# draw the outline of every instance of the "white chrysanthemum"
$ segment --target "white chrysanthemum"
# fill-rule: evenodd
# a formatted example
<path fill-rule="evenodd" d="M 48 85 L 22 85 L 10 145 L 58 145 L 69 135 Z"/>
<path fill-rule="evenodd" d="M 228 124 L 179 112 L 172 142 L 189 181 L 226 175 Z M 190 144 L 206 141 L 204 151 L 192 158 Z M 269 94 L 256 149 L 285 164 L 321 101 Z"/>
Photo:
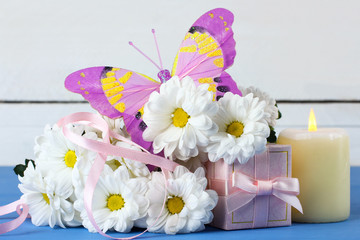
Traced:
<path fill-rule="evenodd" d="M 35 152 L 37 168 L 40 170 L 43 176 L 46 176 L 48 173 L 53 172 L 60 176 L 65 182 L 72 183 L 72 173 L 73 169 L 77 163 L 79 157 L 83 156 L 83 157 L 87 158 L 86 154 L 90 154 L 88 150 L 81 148 L 70 141 L 63 135 L 62 129 L 55 125 L 51 127 L 47 124 L 43 135 L 36 138 Z M 84 127 L 80 125 L 76 125 L 74 126 L 68 127 L 74 132 L 85 137 L 90 138 L 97 139 L 96 133 L 92 132 L 85 132 Z"/>
<path fill-rule="evenodd" d="M 108 156 L 106 164 L 110 166 L 113 170 L 116 170 L 119 166 L 124 165 L 126 166 L 129 171 L 130 175 L 132 178 L 137 177 L 149 177 L 150 173 L 149 169 L 148 168 L 144 163 L 137 161 L 132 160 L 117 156 Z M 138 147 L 134 146 L 131 145 L 125 142 L 118 141 L 115 145 L 119 147 L 125 148 L 141 152 L 141 151 Z"/>
<path fill-rule="evenodd" d="M 265 101 L 266 105 L 264 110 L 265 118 L 270 127 L 275 127 L 277 118 L 278 118 L 278 109 L 275 104 L 276 104 L 276 102 L 274 98 L 273 98 L 265 92 L 263 92 L 259 89 L 255 87 L 252 86 L 243 90 L 242 91 L 242 92 L 244 96 L 250 93 L 253 93 L 254 97 L 258 97 L 260 101 Z"/>
<path fill-rule="evenodd" d="M 94 192 L 92 210 L 94 218 L 97 224 L 102 231 L 114 230 L 120 232 L 129 232 L 134 225 L 135 221 L 138 221 L 145 217 L 150 202 L 144 197 L 147 190 L 147 185 L 148 179 L 139 177 L 137 178 L 130 178 L 128 170 L 125 166 L 121 166 L 114 171 L 106 164 Z M 91 232 L 96 232 L 88 218 L 87 213 L 83 205 L 83 196 L 78 196 L 78 200 L 76 200 L 75 205 L 77 208 L 81 208 L 81 216 L 83 220 L 83 225 Z"/>
<path fill-rule="evenodd" d="M 216 192 L 212 190 L 206 190 L 207 182 L 203 168 L 200 168 L 193 173 L 189 172 L 184 166 L 178 166 L 167 181 L 168 181 L 168 185 L 166 195 L 167 199 L 165 207 L 157 222 L 155 222 L 159 215 L 163 204 L 165 192 L 164 176 L 159 172 L 153 172 L 151 181 L 149 183 L 149 189 L 146 196 L 150 201 L 150 205 L 149 209 L 147 222 L 150 232 L 164 232 L 168 234 L 184 233 L 200 231 L 204 229 L 204 224 L 210 223 L 213 218 L 212 209 L 216 206 L 218 198 Z"/>
<path fill-rule="evenodd" d="M 206 149 L 210 161 L 215 162 L 222 158 L 228 164 L 232 164 L 236 158 L 241 164 L 245 163 L 253 156 L 257 153 L 263 152 L 266 148 L 267 138 L 270 133 L 270 129 L 265 119 L 264 113 L 265 101 L 259 101 L 259 98 L 254 98 L 251 93 L 243 97 L 228 92 L 218 101 L 220 108 L 214 120 L 219 125 L 219 132 L 210 137 L 210 142 Z"/>
<path fill-rule="evenodd" d="M 61 183 L 61 176 L 51 175 L 51 174 L 44 178 L 43 177 L 38 169 L 34 169 L 33 165 L 29 163 L 27 168 L 24 173 L 24 177 L 19 177 L 21 184 L 19 184 L 19 188 L 23 195 L 22 197 L 28 205 L 32 223 L 37 226 L 43 226 L 48 225 L 53 228 L 56 225 L 65 228 L 65 226 L 79 226 L 80 224 L 74 220 L 74 210 L 73 205 L 69 200 L 69 198 L 72 193 L 72 188 L 66 181 Z"/>
<path fill-rule="evenodd" d="M 208 91 L 208 85 L 204 84 L 196 87 L 193 80 L 190 77 L 186 77 L 181 80 L 176 76 L 160 86 L 160 93 L 154 91 L 150 96 L 149 100 L 145 105 L 143 119 L 147 126 L 143 134 L 144 141 L 153 141 L 154 152 L 158 153 L 164 149 L 165 156 L 174 156 L 182 161 L 198 155 L 198 146 L 206 146 L 208 143 L 208 137 L 216 132 L 217 128 L 216 124 L 212 121 L 211 117 L 215 115 L 218 109 L 217 104 L 212 101 L 213 97 L 213 93 Z"/>
<path fill-rule="evenodd" d="M 83 211 L 83 193 L 85 184 L 91 168 L 97 156 L 97 152 L 88 151 L 87 155 L 81 154 L 73 170 L 72 175 L 72 179 L 75 193 L 77 201 L 75 203 L 75 209 L 79 211 Z M 121 166 L 125 166 L 128 170 L 131 178 L 140 177 L 149 177 L 150 172 L 146 165 L 140 162 L 135 161 L 116 156 L 108 156 L 106 163 L 106 165 L 115 171 Z M 116 147 L 117 146 L 128 148 L 133 150 L 142 151 L 136 147 L 130 145 L 126 143 L 120 141 L 115 143 Z M 90 138 L 92 137 L 84 135 L 86 137 Z M 101 139 L 97 139 L 99 142 Z M 93 140 L 97 140 L 96 139 L 92 138 Z"/>
<path fill-rule="evenodd" d="M 82 154 L 78 159 L 78 161 L 73 170 L 73 174 L 72 176 L 74 189 L 76 200 L 74 204 L 74 208 L 79 212 L 84 212 L 84 191 L 85 185 L 91 168 L 97 155 L 95 152 L 88 151 L 87 155 Z M 132 178 L 139 177 L 139 179 L 143 179 L 140 177 L 147 177 L 151 174 L 145 164 L 120 157 L 114 156 L 109 156 L 106 163 L 106 167 L 107 171 L 116 171 L 120 167 L 125 167 L 128 171 L 128 175 Z M 141 151 L 141 150 L 126 143 L 120 141 L 115 143 L 115 145 L 122 147 L 131 149 Z M 145 219 L 140 219 L 135 221 L 134 226 L 139 227 L 146 227 Z M 99 141 L 102 139 L 96 139 Z M 83 218 L 85 212 L 81 218 Z M 83 136 L 87 137 L 86 135 Z"/>

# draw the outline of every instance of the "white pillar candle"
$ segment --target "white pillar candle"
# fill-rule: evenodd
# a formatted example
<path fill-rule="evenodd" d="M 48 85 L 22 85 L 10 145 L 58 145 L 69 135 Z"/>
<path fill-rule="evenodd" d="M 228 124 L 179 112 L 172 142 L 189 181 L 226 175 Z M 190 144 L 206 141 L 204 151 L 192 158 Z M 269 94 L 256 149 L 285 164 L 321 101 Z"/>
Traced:
<path fill-rule="evenodd" d="M 345 220 L 349 217 L 350 211 L 350 175 L 349 152 L 349 138 L 346 132 L 342 129 L 331 129 L 319 128 L 318 130 L 312 131 L 296 129 L 287 129 L 281 132 L 278 139 L 278 144 L 288 144 L 292 146 L 292 176 L 299 179 L 300 185 L 300 193 L 299 198 L 303 208 L 304 215 L 295 210 L 292 211 L 293 221 L 302 222 L 333 222 Z"/>

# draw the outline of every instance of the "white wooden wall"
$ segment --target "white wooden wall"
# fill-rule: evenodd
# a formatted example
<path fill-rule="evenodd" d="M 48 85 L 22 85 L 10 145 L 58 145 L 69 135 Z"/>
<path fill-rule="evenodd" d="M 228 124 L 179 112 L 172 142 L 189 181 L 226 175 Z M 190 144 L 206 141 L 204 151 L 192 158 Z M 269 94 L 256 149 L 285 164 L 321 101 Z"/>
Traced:
<path fill-rule="evenodd" d="M 45 123 L 54 123 L 64 115 L 79 111 L 93 111 L 86 103 L 70 104 L 65 102 L 83 100 L 80 96 L 67 92 L 63 85 L 65 77 L 72 72 L 84 67 L 111 65 L 134 70 L 156 78 L 157 69 L 128 45 L 129 39 L 157 61 L 157 56 L 151 33 L 152 28 L 156 29 L 159 44 L 165 66 L 171 68 L 174 56 L 181 41 L 191 24 L 203 13 L 213 8 L 223 7 L 232 11 L 235 16 L 234 28 L 237 54 L 234 64 L 228 71 L 238 83 L 244 86 L 254 85 L 266 91 L 280 101 L 279 106 L 283 114 L 283 119 L 278 123 L 277 132 L 287 127 L 305 128 L 310 107 L 314 108 L 319 127 L 342 127 L 349 132 L 351 144 L 351 164 L 360 166 L 360 67 L 360 24 L 360 1 L 316 0 L 222 0 L 189 0 L 175 1 L 145 0 L 133 1 L 107 0 L 103 1 L 69 0 L 14 0 L 10 1 L 0 0 L 0 133 L 0 165 L 15 165 L 24 159 L 33 157 L 33 141 L 35 136 L 41 134 Z"/>

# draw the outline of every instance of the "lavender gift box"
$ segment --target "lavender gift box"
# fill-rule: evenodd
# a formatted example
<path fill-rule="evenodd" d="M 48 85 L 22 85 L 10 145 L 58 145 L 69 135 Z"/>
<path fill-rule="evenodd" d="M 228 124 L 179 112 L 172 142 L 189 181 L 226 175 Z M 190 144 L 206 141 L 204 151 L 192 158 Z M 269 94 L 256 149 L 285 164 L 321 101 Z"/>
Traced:
<path fill-rule="evenodd" d="M 297 179 L 291 178 L 291 145 L 268 144 L 267 149 L 264 153 L 255 155 L 246 163 L 241 165 L 237 160 L 231 165 L 226 164 L 222 159 L 217 162 L 207 162 L 206 166 L 209 188 L 215 190 L 219 196 L 219 200 L 217 205 L 213 211 L 214 215 L 213 221 L 210 225 L 226 230 L 271 227 L 286 226 L 291 225 L 291 207 L 290 203 L 301 209 L 300 203 L 296 197 L 300 188 Z M 279 187 L 283 189 L 285 185 L 285 191 L 279 190 L 273 190 Z M 241 186 L 232 186 L 239 182 Z M 282 183 L 274 183 L 279 180 Z"/>

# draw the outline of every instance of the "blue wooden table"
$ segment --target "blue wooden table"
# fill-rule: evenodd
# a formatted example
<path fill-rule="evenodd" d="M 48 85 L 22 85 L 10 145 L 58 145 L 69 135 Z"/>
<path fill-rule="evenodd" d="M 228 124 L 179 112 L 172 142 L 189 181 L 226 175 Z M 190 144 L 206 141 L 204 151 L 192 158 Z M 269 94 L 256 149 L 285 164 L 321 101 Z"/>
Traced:
<path fill-rule="evenodd" d="M 299 239 L 337 239 L 360 239 L 360 167 L 351 167 L 351 214 L 349 219 L 345 221 L 336 223 L 316 224 L 311 224 L 295 223 L 291 226 L 285 227 L 258 229 L 231 231 L 225 231 L 210 227 L 207 227 L 205 231 L 197 233 L 187 234 L 181 234 L 173 236 L 162 234 L 147 233 L 139 239 L 169 239 L 173 240 L 180 239 L 204 239 L 209 240 L 214 239 L 218 240 L 239 239 L 247 240 L 256 239 L 268 240 L 273 239 L 282 239 L 286 240 Z M 107 239 L 98 234 L 90 233 L 82 227 L 67 229 L 44 227 L 35 227 L 28 218 L 24 224 L 12 232 L 1 235 L 0 239 L 25 239 L 30 240 L 49 239 L 53 240 L 60 239 L 74 239 L 78 240 L 85 239 Z M 17 187 L 19 182 L 11 167 L 0 167 L 0 205 L 4 205 L 16 200 L 22 195 Z M 8 215 L 0 217 L 0 223 L 9 221 L 15 218 L 17 214 L 13 213 Z M 113 237 L 128 237 L 138 232 L 136 231 L 129 234 L 112 233 Z"/>

